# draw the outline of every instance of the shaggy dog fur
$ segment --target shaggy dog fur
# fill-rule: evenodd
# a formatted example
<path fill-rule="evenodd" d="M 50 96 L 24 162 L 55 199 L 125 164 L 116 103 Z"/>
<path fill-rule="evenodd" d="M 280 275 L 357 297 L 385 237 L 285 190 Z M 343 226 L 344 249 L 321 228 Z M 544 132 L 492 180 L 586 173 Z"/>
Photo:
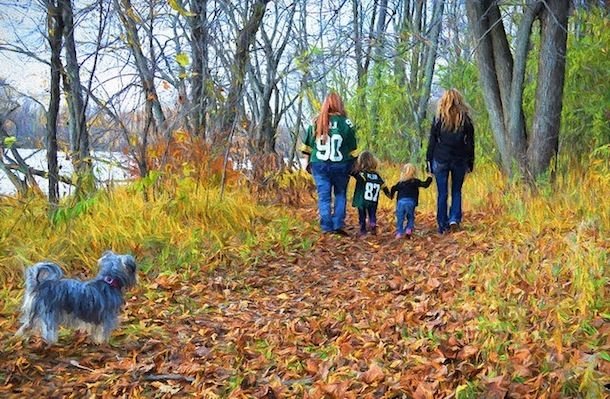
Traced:
<path fill-rule="evenodd" d="M 107 342 L 113 330 L 117 327 L 119 314 L 124 303 L 123 296 L 124 290 L 136 284 L 136 261 L 131 255 L 119 255 L 107 250 L 98 261 L 99 273 L 94 279 L 87 281 L 63 278 L 63 272 L 58 265 L 48 262 L 40 262 L 28 268 L 25 273 L 25 293 L 22 307 L 21 326 L 16 335 L 22 335 L 31 330 L 37 330 L 47 343 L 57 343 L 59 325 L 89 332 L 95 343 Z"/>

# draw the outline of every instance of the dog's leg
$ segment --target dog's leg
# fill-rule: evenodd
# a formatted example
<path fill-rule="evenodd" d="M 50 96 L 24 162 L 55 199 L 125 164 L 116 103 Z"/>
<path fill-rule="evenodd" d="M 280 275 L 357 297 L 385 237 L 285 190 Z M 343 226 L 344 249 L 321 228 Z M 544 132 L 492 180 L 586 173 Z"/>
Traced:
<path fill-rule="evenodd" d="M 29 335 L 29 330 L 31 330 L 32 325 L 30 321 L 29 321 L 23 324 L 22 324 L 22 325 L 16 333 L 15 335 L 18 337 L 22 337 L 28 335 Z"/>
<path fill-rule="evenodd" d="M 107 341 L 107 340 L 104 333 L 104 329 L 102 325 L 92 325 L 91 328 L 91 337 L 94 343 L 98 344 L 98 345 L 103 343 Z"/>
<path fill-rule="evenodd" d="M 58 329 L 59 327 L 57 319 L 53 313 L 46 313 L 40 321 L 40 328 L 42 337 L 47 343 L 52 344 L 56 343 L 58 339 Z"/>
<path fill-rule="evenodd" d="M 27 331 L 28 333 L 32 328 L 34 321 L 34 317 L 31 313 L 29 308 L 26 312 L 25 310 L 21 319 L 22 324 L 18 331 L 16 332 L 16 336 L 20 337 L 26 335 Z"/>
<path fill-rule="evenodd" d="M 28 330 L 31 330 L 34 322 L 35 316 L 32 311 L 33 304 L 34 300 L 34 296 L 30 293 L 26 292 L 21 312 L 22 316 L 21 317 L 21 321 L 22 325 L 16 333 L 16 336 L 24 336 Z"/>

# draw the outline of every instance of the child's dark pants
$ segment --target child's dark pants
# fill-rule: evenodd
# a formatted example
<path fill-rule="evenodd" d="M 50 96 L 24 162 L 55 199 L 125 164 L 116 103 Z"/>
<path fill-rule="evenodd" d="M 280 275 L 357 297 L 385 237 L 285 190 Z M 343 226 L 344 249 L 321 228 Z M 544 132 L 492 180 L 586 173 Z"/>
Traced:
<path fill-rule="evenodd" d="M 368 215 L 369 225 L 373 231 L 376 227 L 376 215 L 377 205 L 364 208 L 358 208 L 359 221 L 360 227 L 360 232 L 365 234 L 366 230 L 367 225 L 366 222 Z"/>

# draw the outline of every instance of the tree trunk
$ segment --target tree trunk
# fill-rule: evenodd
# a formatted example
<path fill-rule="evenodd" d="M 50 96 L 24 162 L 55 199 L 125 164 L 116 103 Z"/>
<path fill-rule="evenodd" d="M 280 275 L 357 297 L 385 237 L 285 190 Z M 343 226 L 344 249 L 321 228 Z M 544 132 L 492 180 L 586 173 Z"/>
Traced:
<path fill-rule="evenodd" d="M 440 34 L 442 26 L 443 9 L 444 1 L 434 2 L 431 24 L 429 39 L 430 44 L 425 53 L 425 65 L 423 82 L 417 110 L 417 117 L 416 124 L 419 134 L 419 142 L 421 142 L 425 136 L 423 125 L 423 121 L 425 120 L 431 91 L 432 82 L 436 61 Z M 414 148 L 412 152 L 418 152 L 420 148 Z"/>
<path fill-rule="evenodd" d="M 69 92 L 65 95 L 72 100 L 67 102 L 70 108 L 70 113 L 71 118 L 70 123 L 72 159 L 77 177 L 79 181 L 77 185 L 77 191 L 82 190 L 89 193 L 94 187 L 92 176 L 92 165 L 90 157 L 89 140 L 88 130 L 86 125 L 83 89 L 80 78 L 80 66 L 77 58 L 74 34 L 73 12 L 71 0 L 59 0 L 64 27 L 63 31 L 64 37 L 64 46 L 66 62 L 64 76 L 67 80 L 67 85 Z"/>
<path fill-rule="evenodd" d="M 507 129 L 506 135 L 506 141 L 508 144 L 508 149 L 517 163 L 521 172 L 525 174 L 530 178 L 526 159 L 527 145 L 527 131 L 525 123 L 525 117 L 522 106 L 526 72 L 527 56 L 530 45 L 530 35 L 533 23 L 542 6 L 540 2 L 528 5 L 524 13 L 517 33 L 515 47 L 515 53 L 509 99 L 508 112 L 505 117 Z"/>
<path fill-rule="evenodd" d="M 191 83 L 191 103 L 193 107 L 192 115 L 192 119 L 194 126 L 194 133 L 202 138 L 206 138 L 206 116 L 208 100 L 208 92 L 207 87 L 209 83 L 208 56 L 207 0 L 191 0 L 191 10 L 195 15 L 189 18 L 189 22 L 191 27 L 191 45 L 193 60 Z"/>
<path fill-rule="evenodd" d="M 539 176 L 548 169 L 552 157 L 557 155 L 558 150 L 565 71 L 566 48 L 567 42 L 567 25 L 569 4 L 567 0 L 548 1 L 546 6 L 542 9 L 540 17 L 541 25 L 541 47 L 539 56 L 535 111 L 527 156 L 531 173 L 535 176 Z"/>
<path fill-rule="evenodd" d="M 150 105 L 154 118 L 155 128 L 159 128 L 164 125 L 166 119 L 159 100 L 154 82 L 154 75 L 143 52 L 136 25 L 136 15 L 130 0 L 119 0 L 114 0 L 115 7 L 120 18 L 126 33 L 127 44 L 133 54 L 137 70 L 144 90 L 145 100 Z"/>
<path fill-rule="evenodd" d="M 360 1 L 356 0 L 352 0 L 352 13 L 353 19 L 354 41 L 354 50 L 356 66 L 357 80 L 358 88 L 361 88 L 364 82 L 364 68 L 362 62 L 363 58 L 362 41 L 362 29 L 360 21 L 361 20 L 360 11 Z"/>
<path fill-rule="evenodd" d="M 531 182 L 547 170 L 553 155 L 557 153 L 565 69 L 565 59 L 569 2 L 565 0 L 547 1 L 532 0 L 526 4 L 515 39 L 515 54 L 513 58 L 497 3 L 491 0 L 479 1 L 469 0 L 466 2 L 469 22 L 476 41 L 476 56 L 481 83 L 495 140 L 500 154 L 503 168 L 507 173 L 512 174 L 516 165 L 526 179 Z M 529 142 L 523 109 L 523 98 L 527 56 L 529 51 L 531 31 L 535 19 L 540 19 L 542 29 L 538 71 L 538 83 L 535 98 L 535 109 Z"/>
<path fill-rule="evenodd" d="M 420 40 L 422 25 L 423 25 L 422 18 L 424 4 L 424 0 L 415 0 L 413 15 L 410 25 L 412 34 L 413 49 L 411 54 L 409 84 L 410 92 L 416 96 L 419 91 L 418 73 L 420 62 L 421 44 L 415 44 L 416 41 Z M 416 112 L 415 107 L 412 111 Z"/>
<path fill-rule="evenodd" d="M 386 66 L 380 61 L 383 59 L 384 43 L 385 45 L 384 34 L 388 4 L 388 0 L 381 0 L 379 6 L 379 16 L 377 21 L 375 37 L 376 49 L 375 47 L 374 84 L 379 84 L 382 78 L 382 69 Z M 374 140 L 378 130 L 379 120 L 379 103 L 380 99 L 373 95 L 370 115 L 371 121 L 371 136 Z"/>
<path fill-rule="evenodd" d="M 506 173 L 510 173 L 512 164 L 510 151 L 507 142 L 507 135 L 505 130 L 503 109 L 498 78 L 495 65 L 496 62 L 501 62 L 506 60 L 496 60 L 493 43 L 489 33 L 491 26 L 490 18 L 487 11 L 491 4 L 490 0 L 481 1 L 469 0 L 466 3 L 468 16 L 470 27 L 476 43 L 475 57 L 478 65 L 480 82 L 482 87 L 483 94 L 489 115 L 492 131 L 500 156 L 502 166 Z"/>
<path fill-rule="evenodd" d="M 230 137 L 237 119 L 238 113 L 238 105 L 242 96 L 242 92 L 249 59 L 249 50 L 255 39 L 255 36 L 260 27 L 266 9 L 266 5 L 271 0 L 257 0 L 254 4 L 252 13 L 237 38 L 236 49 L 234 64 L 231 74 L 231 82 L 225 105 L 221 110 L 219 130 L 220 137 L 224 140 Z"/>
<path fill-rule="evenodd" d="M 289 16 L 286 23 L 287 30 L 285 32 L 283 37 L 274 51 L 273 44 L 273 39 L 279 31 L 277 19 L 270 38 L 265 29 L 261 29 L 261 33 L 265 58 L 266 70 L 264 74 L 265 78 L 265 82 L 262 88 L 262 94 L 259 99 L 260 116 L 258 125 L 256 131 L 256 146 L 259 153 L 267 154 L 274 153 L 275 149 L 277 133 L 277 119 L 281 111 L 279 101 L 279 95 L 277 85 L 281 78 L 278 75 L 278 67 L 288 43 L 292 37 L 293 21 L 297 5 L 293 5 Z M 273 109 L 270 103 L 274 94 L 276 103 Z M 276 5 L 275 15 L 279 13 Z"/>
<path fill-rule="evenodd" d="M 60 100 L 60 73 L 62 66 L 60 57 L 62 36 L 64 28 L 63 21 L 59 7 L 55 6 L 52 1 L 47 1 L 47 20 L 48 38 L 51 51 L 51 74 L 49 108 L 47 115 L 46 156 L 47 160 L 48 180 L 48 200 L 51 207 L 51 212 L 55 210 L 59 201 L 59 193 L 58 180 L 59 172 L 57 156 L 58 149 L 57 140 L 57 121 L 59 112 Z"/>

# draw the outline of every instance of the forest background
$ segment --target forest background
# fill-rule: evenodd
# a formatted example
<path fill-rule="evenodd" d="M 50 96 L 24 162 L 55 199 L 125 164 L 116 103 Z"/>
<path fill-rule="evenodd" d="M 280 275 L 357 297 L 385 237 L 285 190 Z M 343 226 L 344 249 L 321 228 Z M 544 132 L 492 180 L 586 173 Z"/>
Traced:
<path fill-rule="evenodd" d="M 182 0 L 0 1 L 0 123 L 1 169 L 18 194 L 0 199 L 0 280 L 2 284 L 2 389 L 17 396 L 42 390 L 150 397 L 192 392 L 219 397 L 320 397 L 409 396 L 420 397 L 601 397 L 608 394 L 609 348 L 608 274 L 610 169 L 610 6 L 605 1 L 264 1 Z M 392 203 L 383 199 L 384 234 L 363 243 L 330 241 L 316 234 L 312 181 L 300 167 L 295 145 L 330 89 L 340 92 L 357 127 L 360 148 L 372 150 L 383 161 L 381 173 L 391 183 L 398 177 L 398 164 L 409 160 L 421 166 L 436 97 L 450 86 L 462 91 L 471 106 L 476 128 L 477 163 L 466 183 L 466 221 L 463 231 L 451 237 L 434 237 L 434 190 L 423 192 L 420 234 L 411 246 L 391 241 Z M 58 261 L 69 275 L 90 278 L 95 272 L 95 260 L 107 249 L 135 254 L 141 268 L 141 283 L 129 301 L 120 332 L 102 354 L 63 335 L 62 347 L 48 351 L 35 339 L 31 347 L 11 337 L 17 326 L 23 267 L 43 259 Z M 350 275 L 359 285 L 345 305 L 333 303 L 330 296 L 298 296 L 299 279 L 313 270 L 321 281 L 334 281 L 333 292 L 351 291 L 337 282 Z M 128 183 L 99 182 L 94 150 L 121 151 L 130 161 L 122 166 L 132 177 Z M 288 316 L 275 312 L 264 327 L 246 319 L 247 307 L 267 305 L 269 298 L 295 310 L 310 300 L 325 310 Z M 36 169 L 19 153 L 20 148 L 44 148 L 48 167 Z M 349 269 L 362 251 L 382 254 L 361 260 L 387 272 L 384 278 L 366 268 Z M 67 154 L 73 165 L 70 174 L 58 167 L 58 154 Z M 345 276 L 328 267 L 336 256 L 349 271 Z M 363 314 L 345 308 L 365 300 L 371 308 Z M 60 197 L 59 182 L 71 186 L 72 196 Z M 280 278 L 295 282 L 290 291 L 279 290 Z M 48 181 L 48 193 L 39 189 L 40 177 Z"/>

